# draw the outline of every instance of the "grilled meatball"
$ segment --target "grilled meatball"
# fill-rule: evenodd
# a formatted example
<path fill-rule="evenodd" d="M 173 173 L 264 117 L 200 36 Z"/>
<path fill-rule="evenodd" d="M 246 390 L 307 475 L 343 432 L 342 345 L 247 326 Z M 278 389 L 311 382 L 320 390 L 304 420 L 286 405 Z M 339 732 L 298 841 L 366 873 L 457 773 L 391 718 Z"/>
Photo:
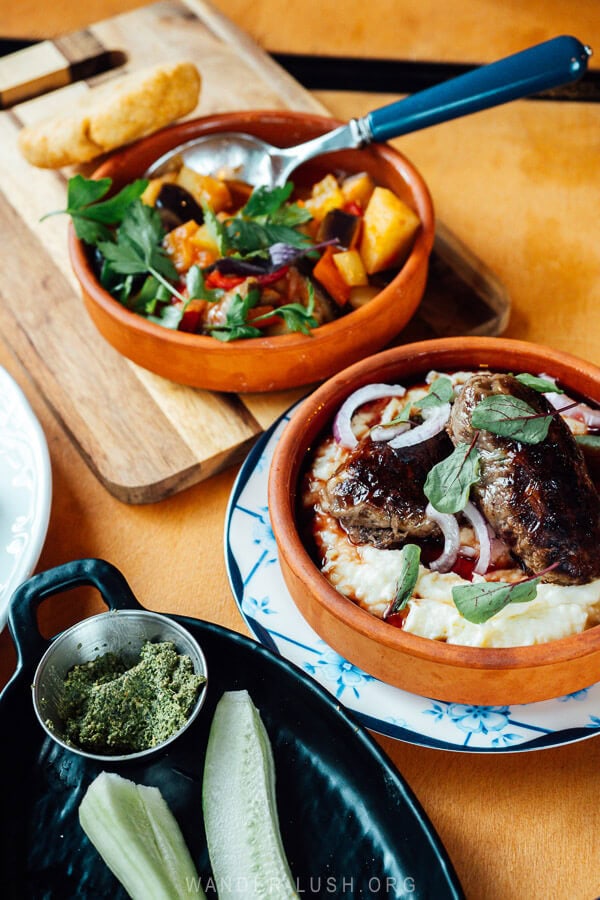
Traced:
<path fill-rule="evenodd" d="M 387 442 L 374 441 L 368 436 L 363 438 L 347 459 L 329 479 L 325 489 L 324 507 L 338 519 L 352 542 L 359 544 L 368 543 L 382 549 L 398 547 L 409 537 L 422 538 L 435 537 L 440 534 L 439 527 L 425 516 L 427 500 L 423 492 L 423 486 L 428 472 L 438 462 L 452 452 L 452 444 L 444 431 L 429 440 L 412 447 L 392 449 Z"/>
<path fill-rule="evenodd" d="M 591 480 L 582 455 L 569 429 L 560 416 L 555 414 L 545 440 L 537 444 L 527 444 L 481 430 L 475 442 L 481 458 L 481 477 L 472 490 L 472 496 L 497 535 L 509 546 L 513 554 L 527 572 L 537 574 L 556 562 L 558 566 L 544 576 L 546 580 L 561 584 L 586 583 L 600 576 L 600 499 Z M 509 394 L 526 402 L 537 412 L 547 414 L 555 412 L 542 395 L 523 385 L 511 375 L 485 373 L 473 376 L 464 386 L 453 406 L 448 431 L 454 443 L 471 443 L 474 436 L 471 417 L 474 408 L 483 398 L 496 394 Z"/>

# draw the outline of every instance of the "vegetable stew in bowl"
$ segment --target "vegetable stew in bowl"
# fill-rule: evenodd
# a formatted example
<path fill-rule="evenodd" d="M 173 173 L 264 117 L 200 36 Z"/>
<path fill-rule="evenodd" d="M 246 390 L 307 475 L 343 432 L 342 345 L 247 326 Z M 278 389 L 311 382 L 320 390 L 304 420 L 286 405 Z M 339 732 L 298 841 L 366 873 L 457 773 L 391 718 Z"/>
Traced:
<path fill-rule="evenodd" d="M 307 384 L 325 377 L 390 340 L 411 317 L 423 293 L 433 238 L 433 218 L 430 198 L 421 177 L 401 155 L 385 145 L 331 154 L 296 171 L 295 182 L 278 189 L 253 188 L 223 175 L 197 173 L 184 166 L 150 180 L 140 177 L 164 151 L 195 136 L 222 130 L 245 130 L 284 146 L 314 136 L 336 125 L 332 120 L 290 113 L 239 113 L 176 125 L 112 157 L 88 180 L 79 175 L 71 180 L 66 211 L 72 216 L 71 257 L 88 309 L 101 332 L 118 350 L 145 367 L 181 383 L 218 390 L 272 390 Z"/>

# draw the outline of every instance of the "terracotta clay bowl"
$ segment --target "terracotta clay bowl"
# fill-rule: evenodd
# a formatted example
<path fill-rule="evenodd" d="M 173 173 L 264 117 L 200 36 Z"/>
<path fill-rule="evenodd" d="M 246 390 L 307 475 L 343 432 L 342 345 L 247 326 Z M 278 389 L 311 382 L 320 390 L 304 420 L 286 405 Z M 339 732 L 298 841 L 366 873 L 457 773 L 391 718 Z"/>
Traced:
<path fill-rule="evenodd" d="M 147 320 L 124 307 L 101 286 L 93 270 L 85 245 L 70 230 L 69 247 L 73 269 L 80 283 L 86 308 L 101 334 L 118 351 L 141 366 L 175 382 L 206 389 L 240 392 L 281 390 L 322 380 L 353 362 L 383 347 L 401 330 L 415 312 L 424 291 L 434 235 L 433 207 L 428 189 L 419 173 L 400 153 L 385 145 L 374 145 L 363 150 L 338 152 L 308 164 L 304 171 L 317 176 L 339 168 L 348 173 L 368 171 L 379 185 L 389 188 L 417 212 L 422 224 L 408 259 L 391 282 L 365 306 L 314 330 L 313 335 L 291 334 L 222 343 L 211 337 L 170 330 Z M 172 126 L 113 155 L 94 172 L 93 178 L 111 177 L 116 189 L 142 175 L 153 161 L 172 148 L 195 137 L 222 131 L 239 131 L 253 134 L 275 145 L 290 146 L 329 131 L 341 123 L 329 118 L 283 111 L 248 111 L 207 117 Z"/>
<path fill-rule="evenodd" d="M 600 406 L 600 368 L 559 351 L 523 342 L 497 338 L 448 338 L 412 344 L 389 350 L 362 361 L 337 374 L 313 393 L 293 416 L 275 450 L 269 477 L 269 509 L 283 575 L 294 602 L 313 629 L 335 650 L 363 670 L 385 682 L 424 696 L 457 703 L 496 705 L 518 704 L 557 697 L 584 688 L 600 680 L 600 625 L 581 633 L 544 644 L 501 649 L 460 646 L 412 635 L 373 616 L 340 594 L 321 574 L 300 537 L 297 523 L 296 504 L 303 464 L 321 435 L 330 431 L 335 412 L 351 392 L 367 383 L 403 383 L 430 370 L 489 369 L 517 372 L 544 372 L 559 379 L 568 394 L 571 390 Z"/>

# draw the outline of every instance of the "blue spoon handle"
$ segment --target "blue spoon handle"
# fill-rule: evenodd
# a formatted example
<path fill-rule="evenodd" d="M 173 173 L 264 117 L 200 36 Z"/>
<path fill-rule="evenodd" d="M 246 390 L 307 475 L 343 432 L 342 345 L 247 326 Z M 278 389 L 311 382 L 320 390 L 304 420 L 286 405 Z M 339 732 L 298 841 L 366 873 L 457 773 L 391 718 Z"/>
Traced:
<path fill-rule="evenodd" d="M 572 36 L 560 36 L 420 92 L 371 112 L 363 119 L 374 141 L 383 141 L 541 91 L 577 80 L 586 70 L 591 50 Z"/>

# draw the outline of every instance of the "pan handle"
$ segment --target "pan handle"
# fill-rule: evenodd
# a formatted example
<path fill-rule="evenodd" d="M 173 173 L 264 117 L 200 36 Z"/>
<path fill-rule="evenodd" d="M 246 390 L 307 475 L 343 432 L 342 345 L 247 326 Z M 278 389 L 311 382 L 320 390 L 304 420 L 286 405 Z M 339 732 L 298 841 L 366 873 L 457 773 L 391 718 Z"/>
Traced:
<path fill-rule="evenodd" d="M 36 611 L 43 600 L 56 594 L 84 585 L 96 587 L 110 610 L 133 609 L 144 609 L 137 600 L 122 573 L 110 563 L 102 559 L 94 558 L 86 558 L 69 562 L 32 576 L 15 591 L 11 599 L 8 620 L 9 628 L 17 649 L 19 668 L 30 661 L 37 660 L 50 642 L 40 634 L 37 623 Z"/>

